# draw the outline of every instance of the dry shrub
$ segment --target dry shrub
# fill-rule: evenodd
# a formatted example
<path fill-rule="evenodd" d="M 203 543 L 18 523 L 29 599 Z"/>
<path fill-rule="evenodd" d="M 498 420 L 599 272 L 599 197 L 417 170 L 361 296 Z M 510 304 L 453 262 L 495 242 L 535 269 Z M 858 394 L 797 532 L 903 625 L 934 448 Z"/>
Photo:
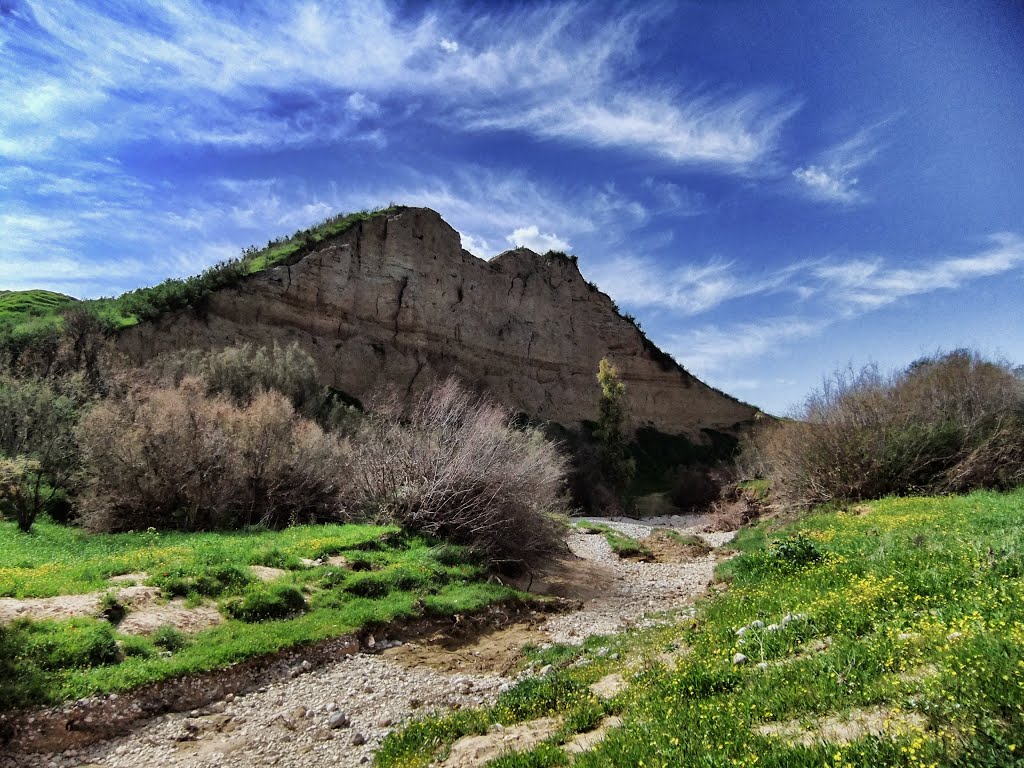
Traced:
<path fill-rule="evenodd" d="M 987 361 L 971 351 L 959 350 L 924 358 L 891 377 L 884 377 L 873 367 L 837 375 L 808 399 L 800 418 L 761 429 L 747 448 L 746 464 L 763 470 L 771 479 L 774 497 L 783 503 L 804 506 L 834 499 L 862 499 L 894 494 L 964 491 L 976 488 L 1010 488 L 1024 481 L 1024 382 L 1008 364 Z"/>
<path fill-rule="evenodd" d="M 99 403 L 82 420 L 76 433 L 83 453 L 85 488 L 81 498 L 82 522 L 94 530 L 178 527 L 190 530 L 235 527 L 253 524 L 282 525 L 293 519 L 328 517 L 337 511 L 337 481 L 342 476 L 343 456 L 341 448 L 315 424 L 295 414 L 288 399 L 276 392 L 259 393 L 243 408 L 224 398 L 207 396 L 203 382 L 187 377 L 174 389 L 142 385 L 117 398 Z"/>
<path fill-rule="evenodd" d="M 431 392 L 420 396 L 406 412 L 394 405 L 379 408 L 355 438 L 351 485 L 346 494 L 350 513 L 375 515 L 409 529 L 467 545 L 497 565 L 509 568 L 525 567 L 562 547 L 565 462 L 557 448 L 537 432 L 514 429 L 509 411 L 487 399 L 470 393 L 450 379 Z"/>
<path fill-rule="evenodd" d="M 272 390 L 287 395 L 295 410 L 310 418 L 316 418 L 326 403 L 327 391 L 320 382 L 319 370 L 314 358 L 295 343 L 283 347 L 275 342 L 269 347 L 243 344 L 214 351 L 186 350 L 171 357 L 158 359 L 151 364 L 151 371 L 163 382 L 176 384 L 188 376 L 200 377 L 205 383 L 208 395 L 221 394 L 227 396 L 237 405 L 247 405 L 260 393 Z"/>

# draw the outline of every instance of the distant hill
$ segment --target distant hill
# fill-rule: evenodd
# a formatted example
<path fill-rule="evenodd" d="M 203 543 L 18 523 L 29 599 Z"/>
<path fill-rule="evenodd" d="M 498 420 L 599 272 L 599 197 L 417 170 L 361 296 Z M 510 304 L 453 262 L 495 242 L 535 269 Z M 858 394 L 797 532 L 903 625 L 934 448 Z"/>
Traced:
<path fill-rule="evenodd" d="M 0 322 L 7 322 L 15 324 L 34 318 L 39 318 L 55 316 L 68 307 L 79 302 L 75 298 L 62 294 L 45 290 L 33 289 L 34 290 L 14 291 L 0 290 Z"/>

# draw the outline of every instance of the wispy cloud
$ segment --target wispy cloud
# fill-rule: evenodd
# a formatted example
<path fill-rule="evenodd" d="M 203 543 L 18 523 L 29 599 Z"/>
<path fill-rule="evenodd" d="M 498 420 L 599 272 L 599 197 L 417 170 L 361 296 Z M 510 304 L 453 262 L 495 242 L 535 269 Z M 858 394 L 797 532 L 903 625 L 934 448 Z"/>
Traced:
<path fill-rule="evenodd" d="M 943 258 L 904 268 L 887 267 L 881 259 L 856 259 L 844 262 L 823 264 L 814 268 L 811 274 L 820 281 L 818 288 L 848 316 L 883 307 L 903 298 L 943 290 L 956 289 L 973 280 L 1003 274 L 1024 265 L 1024 239 L 1013 233 L 995 233 L 988 238 L 988 247 L 972 254 Z"/>
<path fill-rule="evenodd" d="M 825 315 L 848 318 L 878 309 L 908 297 L 959 288 L 975 280 L 1007 273 L 1024 266 L 1024 239 L 1016 233 L 991 234 L 983 248 L 965 255 L 940 257 L 907 266 L 891 266 L 882 257 L 838 259 L 833 258 L 801 260 L 758 274 L 734 261 L 713 260 L 673 268 L 650 259 L 626 254 L 584 265 L 586 274 L 618 301 L 630 307 L 660 309 L 686 316 L 700 315 L 731 301 L 770 294 L 790 293 L 804 309 Z M 894 255 L 888 261 L 906 263 L 907 259 Z"/>
<path fill-rule="evenodd" d="M 621 63 L 637 55 L 640 29 L 656 20 L 657 10 L 634 11 L 617 20 L 603 19 L 580 3 L 474 14 L 432 11 L 410 21 L 384 0 L 357 0 L 333 5 L 246 3 L 244 18 L 224 7 L 142 0 L 128 13 L 73 0 L 27 1 L 28 13 L 7 17 L 3 36 L 18 45 L 0 48 L 5 73 L 0 95 L 0 153 L 21 158 L 52 156 L 61 147 L 101 145 L 153 136 L 165 141 L 245 147 L 291 146 L 363 136 L 382 144 L 387 139 L 379 124 L 383 100 L 415 97 L 428 105 L 425 116 L 465 130 L 524 131 L 543 138 L 643 152 L 683 164 L 705 164 L 728 170 L 750 170 L 774 151 L 780 129 L 797 108 L 765 90 L 703 90 L 622 80 Z"/>
<path fill-rule="evenodd" d="M 827 327 L 829 321 L 795 317 L 765 318 L 757 323 L 744 323 L 727 326 L 709 325 L 671 336 L 667 340 L 668 349 L 687 368 L 701 377 L 715 374 L 737 363 L 753 362 L 784 347 L 788 343 L 818 335 Z"/>
<path fill-rule="evenodd" d="M 89 259 L 67 252 L 51 252 L 26 256 L 3 257 L 0 261 L 0 284 L 10 290 L 34 289 L 42 287 L 82 298 L 114 295 L 123 291 L 126 283 L 135 286 L 154 284 L 170 277 L 184 277 L 198 272 L 220 261 L 238 255 L 238 248 L 232 243 L 209 243 L 201 246 L 175 250 L 160 256 L 128 257 L 120 256 L 98 259 Z"/>
<path fill-rule="evenodd" d="M 799 290 L 799 284 L 792 279 L 803 268 L 804 264 L 797 264 L 753 278 L 736 263 L 717 260 L 671 268 L 650 259 L 625 255 L 585 266 L 586 275 L 617 300 L 631 306 L 659 308 L 685 315 L 701 314 L 731 300 L 782 290 Z"/>
<path fill-rule="evenodd" d="M 824 202 L 851 205 L 867 202 L 868 197 L 860 187 L 857 173 L 879 153 L 878 133 L 883 124 L 877 124 L 863 129 L 852 137 L 822 153 L 815 162 L 795 169 L 792 174 L 805 194 L 814 199 Z"/>

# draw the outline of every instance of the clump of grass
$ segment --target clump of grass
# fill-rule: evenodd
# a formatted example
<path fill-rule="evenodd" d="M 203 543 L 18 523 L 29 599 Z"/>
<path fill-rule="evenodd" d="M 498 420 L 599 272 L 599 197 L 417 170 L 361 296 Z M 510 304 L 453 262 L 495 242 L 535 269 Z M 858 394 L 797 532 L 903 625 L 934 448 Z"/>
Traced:
<path fill-rule="evenodd" d="M 173 653 L 184 649 L 189 643 L 187 636 L 174 626 L 169 624 L 165 624 L 157 628 L 150 638 L 152 644 L 165 651 Z"/>
<path fill-rule="evenodd" d="M 301 591 L 292 584 L 276 583 L 268 584 L 256 584 L 249 587 L 241 596 L 225 602 L 224 609 L 233 618 L 246 622 L 258 622 L 286 618 L 304 611 L 307 607 L 306 601 Z"/>
<path fill-rule="evenodd" d="M 162 593 L 167 596 L 187 596 L 193 594 L 208 597 L 217 597 L 228 592 L 236 591 L 255 581 L 255 577 L 245 568 L 237 564 L 199 564 L 178 566 L 156 573 L 148 579 L 148 584 L 160 588 Z"/>
<path fill-rule="evenodd" d="M 675 530 L 666 528 L 657 530 L 673 542 L 688 551 L 694 555 L 706 555 L 712 551 L 712 547 L 699 537 L 691 534 L 682 534 Z"/>

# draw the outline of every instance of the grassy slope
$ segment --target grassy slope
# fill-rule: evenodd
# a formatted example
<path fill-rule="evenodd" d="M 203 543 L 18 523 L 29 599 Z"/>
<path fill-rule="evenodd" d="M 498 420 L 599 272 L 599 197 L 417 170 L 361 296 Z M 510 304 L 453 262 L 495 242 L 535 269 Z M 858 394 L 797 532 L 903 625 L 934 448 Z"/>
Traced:
<path fill-rule="evenodd" d="M 185 647 L 165 657 L 150 639 L 119 636 L 109 623 L 89 618 L 58 622 L 20 622 L 0 629 L 0 709 L 59 701 L 92 694 L 125 689 L 171 676 L 218 668 L 251 656 L 344 634 L 370 623 L 428 614 L 445 615 L 470 611 L 517 596 L 512 590 L 482 581 L 483 570 L 463 549 L 402 535 L 393 527 L 353 525 L 299 526 L 276 532 L 206 534 L 142 533 L 89 535 L 41 520 L 30 535 L 19 534 L 12 523 L 0 523 L 0 596 L 46 596 L 100 591 L 111 586 L 108 576 L 144 570 L 166 593 L 187 595 L 191 601 L 215 599 L 226 617 L 241 605 L 272 602 L 277 591 L 301 592 L 307 609 L 284 618 L 254 622 L 233 620 L 195 635 Z M 254 580 L 246 567 L 252 563 L 288 569 L 288 573 L 270 586 Z M 304 566 L 299 558 L 312 558 L 343 555 L 352 567 Z M 117 640 L 123 644 L 127 658 L 118 661 Z"/>
<path fill-rule="evenodd" d="M 977 493 L 966 497 L 885 499 L 847 512 L 819 512 L 781 531 L 758 528 L 740 538 L 743 554 L 719 569 L 731 588 L 699 603 L 696 619 L 673 620 L 667 627 L 589 641 L 581 648 L 556 647 L 543 652 L 538 662 L 554 664 L 553 674 L 525 682 L 503 695 L 496 707 L 417 723 L 389 738 L 378 758 L 381 766 L 425 765 L 462 733 L 483 732 L 491 722 L 510 723 L 555 713 L 567 717 L 561 735 L 528 754 L 507 756 L 492 764 L 506 767 L 566 764 L 570 760 L 552 744 L 572 733 L 593 727 L 606 713 L 620 713 L 625 722 L 594 750 L 577 758 L 574 765 L 713 766 L 1001 766 L 1024 765 L 1018 754 L 1024 746 L 1024 490 L 1009 494 Z M 808 747 L 756 731 L 762 724 L 797 721 L 808 724 L 827 715 L 874 707 L 921 716 L 925 729 L 895 725 L 888 737 L 863 736 L 849 743 L 811 743 Z M 624 671 L 630 686 L 607 703 L 593 697 L 586 686 L 611 671 Z M 781 630 L 751 629 L 740 639 L 735 630 L 756 620 L 778 624 L 787 613 L 804 615 Z M 659 655 L 681 645 L 691 648 L 672 670 Z M 732 664 L 737 651 L 749 657 L 745 664 Z M 609 648 L 619 652 L 624 660 L 612 662 Z"/>

